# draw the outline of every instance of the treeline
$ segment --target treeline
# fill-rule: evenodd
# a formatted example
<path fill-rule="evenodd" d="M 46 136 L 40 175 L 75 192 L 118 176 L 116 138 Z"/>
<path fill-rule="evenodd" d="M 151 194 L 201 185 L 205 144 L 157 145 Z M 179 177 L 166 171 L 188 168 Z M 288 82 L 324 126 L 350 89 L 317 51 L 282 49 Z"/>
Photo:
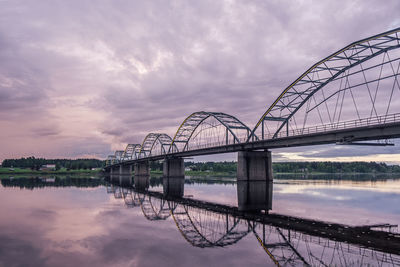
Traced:
<path fill-rule="evenodd" d="M 272 164 L 274 173 L 313 173 L 317 172 L 322 173 L 400 173 L 400 165 L 387 165 L 386 163 L 368 162 L 276 162 Z M 56 165 L 56 170 L 63 168 L 74 170 L 81 169 L 102 168 L 104 165 L 104 161 L 96 159 L 46 159 L 42 158 L 28 157 L 29 158 L 11 159 L 7 159 L 2 162 L 2 167 L 8 168 L 12 167 L 27 168 L 34 170 L 39 170 L 41 166 L 48 164 L 52 164 Z M 237 162 L 232 161 L 228 162 L 189 162 L 185 162 L 185 168 L 194 171 L 204 171 L 230 173 L 236 173 L 237 169 Z M 162 171 L 163 166 L 161 162 L 150 162 L 150 168 L 153 170 L 158 170 Z"/>
<path fill-rule="evenodd" d="M 185 167 L 186 167 L 193 171 L 208 171 L 219 172 L 236 173 L 237 167 L 237 162 L 229 162 L 225 161 L 223 162 L 185 162 Z"/>
<path fill-rule="evenodd" d="M 44 165 L 48 164 L 52 164 L 56 165 L 56 170 L 63 168 L 74 170 L 77 169 L 84 169 L 99 168 L 103 167 L 103 161 L 96 159 L 50 159 L 30 157 L 24 158 L 17 159 L 5 159 L 2 163 L 2 167 L 9 168 L 13 167 L 24 168 L 29 168 L 33 170 L 38 170 Z"/>
<path fill-rule="evenodd" d="M 197 163 L 189 161 L 184 163 L 185 164 L 185 168 L 189 168 L 192 171 L 204 171 L 223 172 L 236 172 L 237 164 L 236 162 L 197 162 Z M 163 169 L 163 163 L 161 162 L 155 161 L 157 162 L 150 162 L 150 166 L 151 170 L 157 170 L 162 171 Z"/>
<path fill-rule="evenodd" d="M 274 172 L 283 173 L 311 173 L 315 172 L 326 173 L 400 173 L 400 165 L 387 165 L 386 163 L 368 162 L 280 162 L 273 164 L 273 168 Z"/>
<path fill-rule="evenodd" d="M 400 165 L 387 165 L 386 163 L 366 162 L 277 162 L 273 163 L 273 173 L 317 173 L 315 172 L 324 173 L 400 173 Z M 237 162 L 185 162 L 185 167 L 189 168 L 193 171 L 206 171 L 221 172 L 236 173 L 237 169 Z"/>

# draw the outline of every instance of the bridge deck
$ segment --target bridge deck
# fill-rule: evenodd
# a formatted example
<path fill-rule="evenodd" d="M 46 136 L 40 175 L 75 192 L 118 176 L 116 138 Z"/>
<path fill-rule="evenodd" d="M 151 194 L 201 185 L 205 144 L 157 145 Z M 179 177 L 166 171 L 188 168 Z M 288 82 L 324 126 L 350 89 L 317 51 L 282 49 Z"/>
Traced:
<path fill-rule="evenodd" d="M 161 160 L 165 158 L 180 157 L 188 157 L 244 151 L 260 150 L 281 148 L 329 144 L 334 144 L 340 142 L 349 142 L 387 139 L 400 137 L 400 122 L 394 122 L 380 125 L 370 125 L 358 127 L 333 130 L 329 130 L 324 132 L 313 132 L 305 134 L 263 140 L 251 142 L 209 147 L 210 146 L 201 147 L 197 147 L 194 149 L 180 152 L 158 155 L 154 155 L 147 157 L 117 163 L 104 167 L 107 169 L 121 165 L 131 165 L 136 162 Z"/>

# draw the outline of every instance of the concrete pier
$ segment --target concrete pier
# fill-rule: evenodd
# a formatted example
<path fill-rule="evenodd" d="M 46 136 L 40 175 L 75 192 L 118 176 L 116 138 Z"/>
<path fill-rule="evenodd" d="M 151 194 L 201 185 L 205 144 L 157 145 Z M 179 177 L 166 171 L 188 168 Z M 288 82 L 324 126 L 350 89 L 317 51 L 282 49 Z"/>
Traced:
<path fill-rule="evenodd" d="M 136 189 L 141 190 L 146 190 L 149 188 L 150 178 L 150 168 L 148 160 L 143 162 L 141 162 L 135 163 L 134 168 L 134 185 Z"/>
<path fill-rule="evenodd" d="M 150 168 L 148 160 L 143 162 L 139 162 L 134 164 L 134 175 L 137 176 L 149 176 L 150 174 Z"/>
<path fill-rule="evenodd" d="M 149 174 L 148 176 L 143 175 L 141 176 L 136 176 L 135 174 L 133 181 L 134 179 L 134 185 L 135 189 L 140 190 L 147 190 L 149 187 L 150 182 L 150 178 Z"/>
<path fill-rule="evenodd" d="M 163 176 L 166 177 L 184 177 L 184 159 L 182 158 L 174 158 L 170 159 L 165 159 L 163 165 Z"/>
<path fill-rule="evenodd" d="M 237 180 L 238 208 L 243 211 L 255 211 L 264 210 L 269 211 L 272 207 L 272 192 L 273 182 L 272 161 L 271 152 L 267 151 L 242 151 L 238 153 Z"/>
<path fill-rule="evenodd" d="M 119 183 L 119 179 L 120 181 L 119 176 L 120 178 L 119 174 L 112 173 L 114 174 L 110 174 L 110 182 L 113 183 Z"/>
<path fill-rule="evenodd" d="M 184 158 L 173 158 L 171 159 L 165 159 L 163 165 L 163 190 L 164 196 L 178 197 L 182 197 L 184 194 Z"/>
<path fill-rule="evenodd" d="M 125 176 L 130 176 L 131 178 L 132 174 L 132 165 L 120 165 L 119 168 L 119 174 Z"/>
<path fill-rule="evenodd" d="M 130 175 L 119 175 L 119 184 L 124 187 L 128 187 L 132 186 L 132 176 Z"/>
<path fill-rule="evenodd" d="M 168 177 L 164 176 L 163 179 L 163 192 L 164 196 L 177 197 L 183 197 L 184 193 L 184 177 Z"/>

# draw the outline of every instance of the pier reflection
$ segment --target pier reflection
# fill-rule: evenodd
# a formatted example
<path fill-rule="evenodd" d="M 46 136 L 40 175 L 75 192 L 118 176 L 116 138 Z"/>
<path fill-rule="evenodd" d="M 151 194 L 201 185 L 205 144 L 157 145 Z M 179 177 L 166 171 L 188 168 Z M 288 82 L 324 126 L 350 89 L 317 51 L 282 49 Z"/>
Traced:
<path fill-rule="evenodd" d="M 396 232 L 385 231 L 374 226 L 349 226 L 271 213 L 261 212 L 248 212 L 242 211 L 235 207 L 183 197 L 182 183 L 167 183 L 163 180 L 157 179 L 157 186 L 166 185 L 170 188 L 157 193 L 148 189 L 138 190 L 129 178 L 113 177 L 112 183 L 99 179 L 86 178 L 82 179 L 37 178 L 23 179 L 2 179 L 0 184 L 4 187 L 11 187 L 31 189 L 47 187 L 65 187 L 92 188 L 103 186 L 108 194 L 123 203 L 126 207 L 136 209 L 148 220 L 161 225 L 160 221 L 173 224 L 182 237 L 190 246 L 209 249 L 223 247 L 248 245 L 258 247 L 259 251 L 265 253 L 265 263 L 280 266 L 400 266 L 400 235 Z M 179 192 L 171 194 L 165 192 Z"/>
<path fill-rule="evenodd" d="M 128 188 L 119 186 L 114 184 L 107 188 L 107 192 L 123 197 L 128 207 L 140 207 L 145 217 L 151 221 L 172 219 L 181 235 L 190 245 L 201 248 L 224 247 L 238 243 L 245 237 L 250 235 L 254 237 L 256 242 L 266 254 L 266 259 L 278 266 L 400 266 L 400 234 L 384 231 L 374 230 L 370 227 L 353 227 L 337 224 L 331 224 L 319 221 L 309 220 L 277 214 L 268 214 L 264 212 L 244 212 L 237 208 L 204 201 L 200 201 L 189 198 L 178 197 L 158 192 L 137 190 L 133 187 Z M 181 191 L 181 183 L 174 184 L 179 188 L 171 189 L 172 183 L 168 183 L 169 191 Z"/>

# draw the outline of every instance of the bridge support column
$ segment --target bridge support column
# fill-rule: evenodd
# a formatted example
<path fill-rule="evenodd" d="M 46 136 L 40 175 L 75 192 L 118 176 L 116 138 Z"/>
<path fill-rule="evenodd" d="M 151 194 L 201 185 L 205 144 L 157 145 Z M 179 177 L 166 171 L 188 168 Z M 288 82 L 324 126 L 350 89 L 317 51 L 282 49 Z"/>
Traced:
<path fill-rule="evenodd" d="M 132 166 L 130 165 L 120 165 L 119 168 L 119 174 L 125 176 L 132 176 Z"/>
<path fill-rule="evenodd" d="M 264 210 L 269 211 L 272 207 L 272 191 L 273 181 L 272 162 L 271 151 L 240 151 L 238 154 L 237 179 L 238 209 L 244 211 L 253 211 Z"/>
<path fill-rule="evenodd" d="M 120 165 L 119 168 L 119 182 L 121 186 L 128 186 L 132 185 L 132 166 L 130 165 Z"/>
<path fill-rule="evenodd" d="M 134 168 L 134 184 L 136 189 L 141 190 L 147 190 L 149 186 L 150 178 L 150 168 L 148 160 L 143 162 L 135 163 Z"/>
<path fill-rule="evenodd" d="M 182 197 L 184 194 L 184 158 L 173 158 L 171 159 L 165 159 L 163 165 L 163 192 L 165 196 L 178 197 Z"/>
<path fill-rule="evenodd" d="M 113 182 L 119 182 L 119 167 L 111 167 L 110 170 L 110 181 Z"/>

